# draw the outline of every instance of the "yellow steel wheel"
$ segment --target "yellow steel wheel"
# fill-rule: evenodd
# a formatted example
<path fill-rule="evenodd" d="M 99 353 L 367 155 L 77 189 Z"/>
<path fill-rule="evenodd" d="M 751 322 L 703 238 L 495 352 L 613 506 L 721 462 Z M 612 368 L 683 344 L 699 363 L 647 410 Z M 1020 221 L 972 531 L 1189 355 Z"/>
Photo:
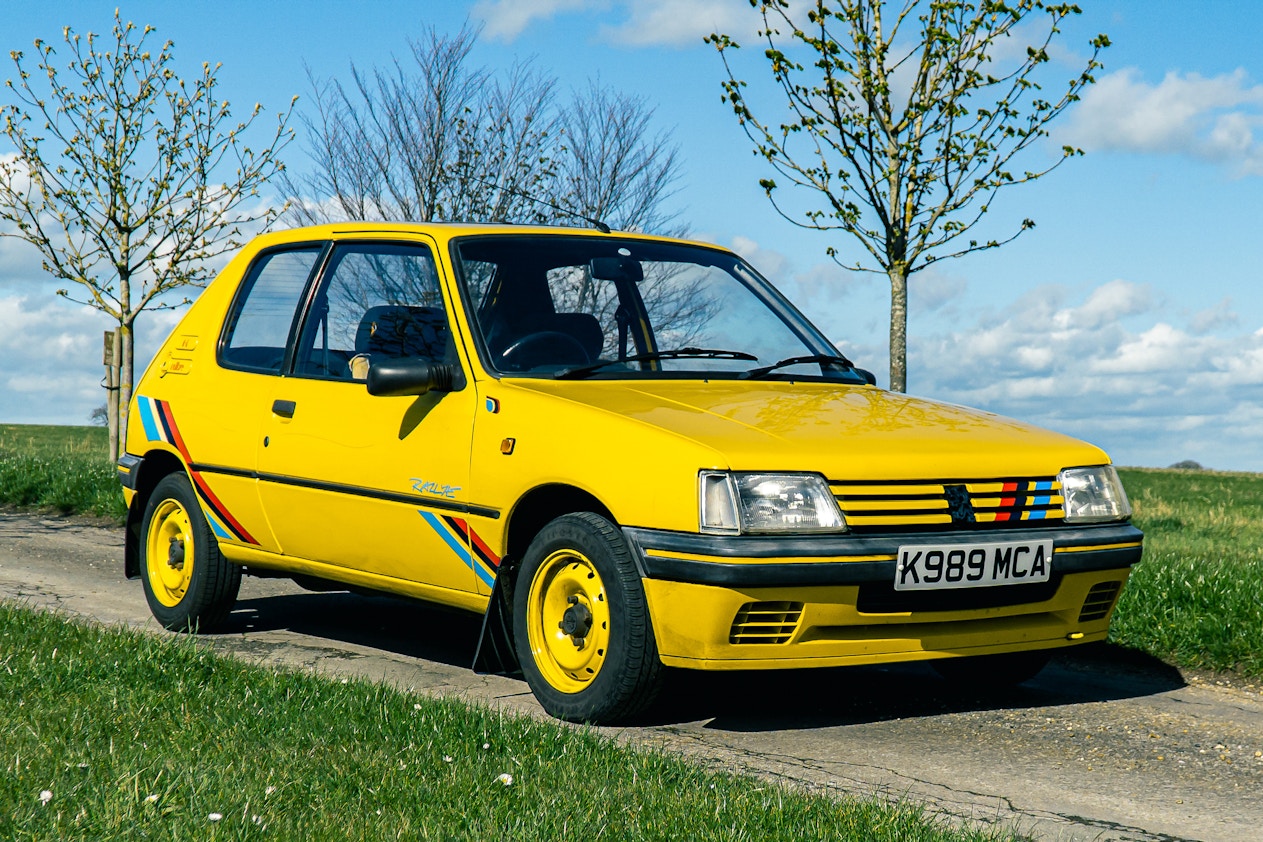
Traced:
<path fill-rule="evenodd" d="M 168 629 L 209 631 L 225 621 L 237 597 L 241 578 L 241 568 L 225 559 L 202 511 L 200 501 L 187 475 L 178 472 L 164 476 L 146 496 L 140 543 L 142 582 L 148 607 L 160 624 Z"/>
<path fill-rule="evenodd" d="M 662 671 L 641 578 L 625 536 L 613 522 L 593 512 L 577 512 L 556 517 L 535 535 L 517 567 L 511 569 L 512 619 L 515 654 L 530 688 L 546 712 L 569 721 L 607 724 L 629 720 L 651 703 L 661 685 Z"/>
<path fill-rule="evenodd" d="M 561 693 L 579 693 L 599 675 L 608 653 L 610 638 L 610 610 L 604 584 L 594 564 L 580 552 L 563 548 L 546 557 L 530 582 L 527 623 L 530 649 L 535 663 L 546 681 Z"/>
<path fill-rule="evenodd" d="M 170 608 L 176 607 L 186 595 L 193 579 L 196 554 L 192 524 L 189 513 L 179 501 L 168 498 L 160 501 L 149 522 L 146 551 L 147 574 L 154 597 L 163 605 Z"/>

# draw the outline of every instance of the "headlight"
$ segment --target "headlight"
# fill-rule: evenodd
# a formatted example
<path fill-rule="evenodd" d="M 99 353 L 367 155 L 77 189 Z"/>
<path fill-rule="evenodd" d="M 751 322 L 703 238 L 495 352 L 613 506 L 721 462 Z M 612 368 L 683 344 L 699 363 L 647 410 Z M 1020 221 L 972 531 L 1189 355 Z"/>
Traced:
<path fill-rule="evenodd" d="M 702 472 L 700 476 L 700 520 L 702 532 L 736 534 L 744 533 L 837 532 L 846 531 L 845 521 L 823 477 L 816 474 L 790 474 Z"/>
<path fill-rule="evenodd" d="M 1112 466 L 1064 469 L 1059 475 L 1067 523 L 1094 523 L 1121 520 L 1131 516 L 1132 510 L 1120 479 Z"/>

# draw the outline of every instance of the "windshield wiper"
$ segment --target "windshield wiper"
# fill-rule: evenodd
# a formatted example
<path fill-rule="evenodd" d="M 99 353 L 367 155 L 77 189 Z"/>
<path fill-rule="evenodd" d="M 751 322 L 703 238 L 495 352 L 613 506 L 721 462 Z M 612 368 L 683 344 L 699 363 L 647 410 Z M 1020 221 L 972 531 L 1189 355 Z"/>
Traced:
<path fill-rule="evenodd" d="M 563 369 L 555 373 L 554 379 L 577 379 L 606 367 L 623 363 L 646 362 L 674 359 L 697 358 L 757 361 L 757 357 L 746 352 L 715 349 L 704 349 L 693 347 L 686 347 L 680 349 L 642 353 L 617 360 L 607 360 L 585 365 Z"/>
<path fill-rule="evenodd" d="M 790 357 L 767 366 L 751 369 L 741 374 L 740 379 L 757 379 L 777 370 L 794 365 L 816 363 L 823 365 L 842 366 L 849 369 L 854 369 L 854 365 L 847 357 L 840 355 L 816 354 Z"/>

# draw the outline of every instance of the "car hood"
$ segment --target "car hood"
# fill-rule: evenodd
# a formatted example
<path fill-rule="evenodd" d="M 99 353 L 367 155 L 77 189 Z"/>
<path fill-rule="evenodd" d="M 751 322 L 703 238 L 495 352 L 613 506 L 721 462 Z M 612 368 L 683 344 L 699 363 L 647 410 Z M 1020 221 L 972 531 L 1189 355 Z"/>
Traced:
<path fill-rule="evenodd" d="M 912 479 L 934 477 L 969 478 L 1052 475 L 1064 467 L 1105 464 L 1110 460 L 1100 449 L 1070 437 L 983 411 L 890 392 L 871 387 L 816 383 L 765 382 L 713 381 L 598 381 L 588 382 L 516 381 L 523 388 L 687 438 L 714 451 L 718 464 L 706 466 L 739 470 L 816 470 L 832 478 Z"/>

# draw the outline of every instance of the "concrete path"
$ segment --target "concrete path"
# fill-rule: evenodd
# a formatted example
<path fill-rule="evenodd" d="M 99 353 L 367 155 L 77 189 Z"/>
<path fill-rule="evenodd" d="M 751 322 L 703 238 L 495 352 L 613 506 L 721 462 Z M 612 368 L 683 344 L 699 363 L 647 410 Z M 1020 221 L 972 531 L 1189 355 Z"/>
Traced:
<path fill-rule="evenodd" d="M 651 724 L 608 732 L 622 740 L 668 749 L 721 768 L 750 772 L 830 792 L 879 793 L 928 802 L 934 810 L 975 821 L 1008 823 L 1040 840 L 1263 840 L 1263 700 L 1258 686 L 1201 680 L 1103 648 L 1059 660 L 1028 685 L 1000 695 L 951 694 L 925 666 L 676 677 Z M 523 681 L 476 675 L 469 670 L 479 619 L 416 603 L 351 595 L 308 593 L 285 581 L 247 578 L 228 630 L 206 638 L 219 648 L 258 663 L 294 666 L 330 675 L 363 676 L 420 692 L 458 697 L 543 717 Z M 122 579 L 122 532 L 80 520 L 0 513 L 0 598 L 164 634 L 149 617 L 139 582 Z"/>

